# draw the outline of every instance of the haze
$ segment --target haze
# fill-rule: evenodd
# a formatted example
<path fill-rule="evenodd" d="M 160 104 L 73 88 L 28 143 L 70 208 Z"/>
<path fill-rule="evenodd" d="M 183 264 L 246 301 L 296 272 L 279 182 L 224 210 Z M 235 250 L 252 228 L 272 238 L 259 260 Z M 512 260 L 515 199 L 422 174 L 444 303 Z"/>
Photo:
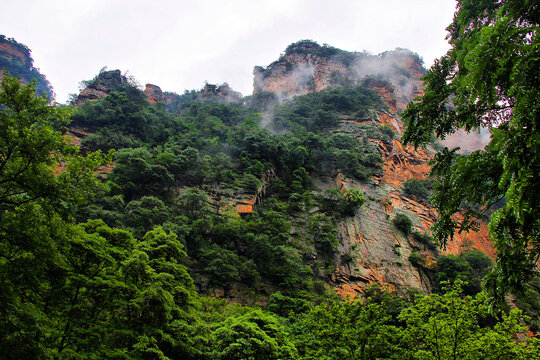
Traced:
<path fill-rule="evenodd" d="M 455 1 L 447 0 L 375 1 L 271 0 L 188 1 L 90 0 L 19 0 L 3 4 L 0 15 L 1 33 L 26 45 L 32 50 L 34 63 L 54 86 L 57 101 L 65 103 L 70 93 L 77 93 L 80 81 L 93 78 L 103 66 L 129 73 L 141 84 L 150 83 L 158 85 L 165 91 L 181 93 L 186 89 L 200 89 L 205 82 L 218 83 L 228 82 L 232 88 L 246 95 L 252 93 L 253 79 L 252 71 L 255 65 L 266 66 L 277 58 L 289 44 L 302 39 L 309 39 L 350 51 L 366 51 L 375 54 L 398 47 L 410 49 L 423 57 L 426 67 L 448 50 L 445 28 L 450 24 L 455 8 Z"/>

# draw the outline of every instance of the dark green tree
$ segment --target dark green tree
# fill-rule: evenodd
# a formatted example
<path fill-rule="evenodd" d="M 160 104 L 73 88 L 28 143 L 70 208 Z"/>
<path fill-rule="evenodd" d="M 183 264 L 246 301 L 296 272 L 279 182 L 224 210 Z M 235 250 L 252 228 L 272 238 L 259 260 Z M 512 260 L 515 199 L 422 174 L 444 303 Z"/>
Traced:
<path fill-rule="evenodd" d="M 436 156 L 432 173 L 438 180 L 432 200 L 438 211 L 440 217 L 434 227 L 434 234 L 442 245 L 457 231 L 468 231 L 476 228 L 477 220 L 503 200 L 503 205 L 490 215 L 489 232 L 497 251 L 497 264 L 487 283 L 491 293 L 501 295 L 510 291 L 521 291 L 526 283 L 537 273 L 537 265 L 540 258 L 540 221 L 538 210 L 540 140 L 538 133 L 540 106 L 538 100 L 540 57 L 539 37 L 540 5 L 534 1 L 459 0 L 454 20 L 447 30 L 451 49 L 431 67 L 425 78 L 425 95 L 416 102 L 410 104 L 404 115 L 407 127 L 403 140 L 416 146 L 429 142 L 433 134 L 442 139 L 460 129 L 471 131 L 486 127 L 491 129 L 491 140 L 484 150 L 477 151 L 467 157 L 460 156 L 454 151 L 446 150 Z M 461 217 L 453 216 L 463 209 L 463 203 L 466 209 Z"/>
<path fill-rule="evenodd" d="M 85 202 L 87 197 L 100 187 L 95 175 L 96 170 L 108 160 L 100 154 L 95 152 L 85 157 L 81 156 L 77 147 L 54 128 L 64 125 L 68 115 L 65 110 L 49 105 L 47 99 L 35 96 L 35 87 L 21 85 L 17 79 L 7 76 L 2 79 L 0 93 L 0 287 L 2 291 L 0 302 L 0 352 L 8 358 L 38 358 L 49 352 L 50 348 L 61 344 L 60 326 L 64 320 L 54 315 L 56 306 L 65 306 L 65 291 L 68 262 L 64 254 L 70 242 L 78 237 L 78 231 L 73 228 L 72 215 L 75 207 Z M 90 238 L 87 245 L 92 248 L 92 242 Z"/>
<path fill-rule="evenodd" d="M 297 344 L 301 359 L 363 359 L 400 358 L 401 349 L 397 345 L 401 336 L 400 329 L 389 324 L 391 317 L 386 312 L 384 307 L 380 304 L 357 301 L 344 301 L 334 300 L 329 303 L 316 306 L 297 323 L 298 327 Z"/>
<path fill-rule="evenodd" d="M 407 237 L 411 232 L 412 228 L 412 221 L 407 215 L 403 214 L 397 214 L 395 218 L 392 221 L 396 228 L 403 232 Z"/>
<path fill-rule="evenodd" d="M 407 324 L 402 333 L 402 344 L 406 350 L 400 359 L 453 359 L 538 359 L 538 339 L 531 338 L 521 342 L 515 340 L 519 334 L 523 334 L 525 330 L 522 313 L 519 309 L 515 309 L 506 314 L 501 315 L 501 320 L 493 328 L 482 326 L 482 322 L 490 315 L 486 304 L 485 294 L 481 293 L 474 297 L 468 296 L 463 297 L 461 290 L 462 282 L 458 281 L 451 287 L 446 287 L 444 294 L 433 294 L 426 296 L 419 296 L 413 305 L 406 308 L 399 314 L 399 319 Z"/>
<path fill-rule="evenodd" d="M 212 349 L 210 353 L 210 358 L 214 359 L 231 360 L 242 359 L 246 360 L 257 359 L 293 359 L 297 358 L 297 351 L 284 327 L 275 316 L 269 313 L 262 312 L 261 310 L 253 310 L 243 315 L 231 317 L 222 322 L 213 332 L 211 337 Z"/>

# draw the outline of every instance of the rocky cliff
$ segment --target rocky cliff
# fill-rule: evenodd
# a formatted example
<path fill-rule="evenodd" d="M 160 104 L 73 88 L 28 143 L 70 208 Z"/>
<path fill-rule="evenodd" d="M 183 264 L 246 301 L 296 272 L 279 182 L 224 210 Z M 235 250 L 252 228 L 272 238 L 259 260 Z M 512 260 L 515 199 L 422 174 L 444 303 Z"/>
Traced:
<path fill-rule="evenodd" d="M 9 75 L 19 77 L 23 83 L 28 84 L 31 80 L 36 80 L 37 93 L 40 95 L 44 92 L 50 100 L 54 95 L 52 87 L 44 75 L 40 73 L 40 70 L 34 67 L 30 49 L 26 46 L 18 42 L 11 38 L 7 38 L 3 35 L 0 35 L 0 80 L 3 76 L 3 72 L 7 71 Z"/>
<path fill-rule="evenodd" d="M 314 42 L 307 40 L 303 40 L 289 46 L 279 59 L 266 67 L 256 66 L 254 70 L 254 95 L 263 91 L 273 92 L 283 98 L 315 91 L 319 91 L 329 86 L 346 84 L 370 77 L 390 83 L 394 89 L 396 105 L 400 110 L 404 109 L 409 101 L 420 94 L 421 84 L 420 78 L 425 72 L 422 61 L 419 56 L 408 50 L 398 49 L 377 55 L 373 55 L 363 52 L 348 52 L 325 45 L 321 46 Z"/>
<path fill-rule="evenodd" d="M 112 91 L 118 90 L 128 81 L 125 76 L 122 75 L 120 70 L 113 70 L 109 71 L 102 69 L 98 75 L 93 79 L 82 84 L 85 86 L 76 99 L 74 103 L 75 106 L 80 106 L 85 102 L 100 99 L 105 97 Z"/>
<path fill-rule="evenodd" d="M 359 189 L 366 195 L 367 201 L 357 212 L 354 217 L 345 218 L 339 226 L 342 254 L 352 254 L 352 261 L 342 262 L 343 257 L 338 257 L 334 278 L 338 291 L 342 295 L 355 296 L 365 284 L 375 283 L 384 284 L 393 289 L 415 288 L 425 292 L 430 290 L 430 282 L 426 274 L 432 266 L 438 250 L 432 245 L 421 242 L 412 235 L 407 236 L 393 225 L 392 221 L 399 213 L 407 216 L 413 221 L 413 232 L 428 233 L 437 216 L 435 209 L 428 204 L 407 196 L 403 192 L 403 182 L 412 179 L 427 179 L 430 169 L 428 163 L 434 153 L 433 149 L 415 149 L 409 146 L 405 148 L 397 138 L 387 142 L 376 139 L 371 140 L 377 147 L 383 159 L 383 174 L 366 182 L 344 177 L 339 172 L 335 178 L 336 185 L 345 189 Z M 353 137 L 361 134 L 367 121 L 391 127 L 399 137 L 403 130 L 403 125 L 398 114 L 390 110 L 375 113 L 371 119 L 343 119 L 338 130 Z M 457 234 L 453 242 L 449 243 L 446 249 L 439 253 L 456 255 L 465 250 L 478 249 L 494 258 L 494 251 L 488 237 L 486 224 L 484 222 L 479 233 Z M 414 252 L 427 260 L 427 268 L 422 268 L 408 260 Z M 389 110 L 394 102 L 389 102 Z"/>
<path fill-rule="evenodd" d="M 368 85 L 379 94 L 387 106 L 387 110 L 374 110 L 367 119 L 344 115 L 336 132 L 358 137 L 365 133 L 368 126 L 387 126 L 397 135 L 390 141 L 373 138 L 369 141 L 378 148 L 383 160 L 383 173 L 367 181 L 347 178 L 339 170 L 332 176 L 320 179 L 317 185 L 320 191 L 333 186 L 342 190 L 359 189 L 365 194 L 367 200 L 354 216 L 346 218 L 339 224 L 340 250 L 343 256 L 336 258 L 336 270 L 333 277 L 336 287 L 341 295 L 355 296 L 364 285 L 376 282 L 392 289 L 416 288 L 427 293 L 431 286 L 427 274 L 434 261 L 438 250 L 431 244 L 425 244 L 410 235 L 406 236 L 393 225 L 392 220 L 399 214 L 407 215 L 413 221 L 413 232 L 428 233 L 437 216 L 435 209 L 427 203 L 405 196 L 402 185 L 409 179 L 427 179 L 430 169 L 429 162 L 435 153 L 434 148 L 418 149 L 403 146 L 399 139 L 403 131 L 403 123 L 399 114 L 413 98 L 422 93 L 420 77 L 426 72 L 419 57 L 409 50 L 399 49 L 375 56 L 364 53 L 352 53 L 307 41 L 301 41 L 288 47 L 285 53 L 275 62 L 266 67 L 254 67 L 254 93 L 273 92 L 283 99 L 295 95 L 318 91 L 330 86 L 336 86 L 371 78 Z M 479 233 L 458 234 L 442 253 L 447 254 L 458 254 L 464 250 L 479 249 L 494 258 L 494 251 L 487 235 L 486 223 L 482 223 Z M 425 266 L 411 263 L 408 258 L 414 253 L 426 260 Z"/>
<path fill-rule="evenodd" d="M 406 195 L 402 188 L 405 182 L 412 179 L 427 179 L 430 169 L 429 162 L 435 153 L 434 148 L 418 149 L 403 146 L 399 139 L 403 131 L 403 123 L 399 114 L 414 97 L 422 93 L 420 77 L 425 73 L 420 57 L 407 50 L 399 49 L 375 56 L 364 53 L 346 52 L 326 45 L 321 46 L 310 41 L 301 41 L 288 47 L 283 56 L 269 66 L 255 68 L 254 93 L 274 92 L 280 100 L 296 95 L 320 91 L 328 87 L 361 82 L 376 92 L 386 105 L 362 115 L 342 113 L 338 127 L 328 130 L 360 139 L 367 136 L 383 160 L 383 169 L 379 174 L 367 180 L 346 177 L 344 169 L 334 169 L 314 180 L 314 192 L 321 196 L 326 189 L 338 187 L 344 194 L 347 190 L 358 189 L 365 193 L 366 201 L 353 216 L 344 217 L 338 226 L 339 252 L 335 259 L 335 270 L 332 276 L 333 284 L 341 295 L 355 296 L 365 284 L 379 283 L 396 290 L 415 288 L 429 293 L 431 285 L 428 276 L 438 251 L 433 244 L 412 235 L 406 235 L 392 223 L 396 215 L 405 215 L 412 220 L 414 233 L 427 235 L 437 216 L 435 209 L 426 202 Z M 198 99 L 215 103 L 242 103 L 243 99 L 226 84 L 220 85 L 207 84 L 200 90 L 187 91 L 182 95 L 164 92 L 157 85 L 147 84 L 144 94 L 151 104 L 163 103 L 170 112 L 181 113 L 184 105 Z M 216 188 L 212 203 L 216 208 L 233 209 L 241 216 L 251 213 L 264 193 L 265 179 L 261 179 L 263 187 L 255 192 L 241 192 L 236 188 L 228 188 L 220 193 Z M 77 99 L 77 104 L 104 97 L 112 91 L 121 90 L 128 80 L 117 70 L 102 72 L 86 86 Z M 464 250 L 478 249 L 493 257 L 494 252 L 487 236 L 486 225 L 482 224 L 480 233 L 458 235 L 442 253 L 458 254 Z M 382 128 L 392 133 L 393 137 L 376 137 L 370 130 Z M 423 264 L 411 262 L 413 255 L 423 259 Z M 75 135 L 82 137 L 86 135 L 80 131 Z"/>

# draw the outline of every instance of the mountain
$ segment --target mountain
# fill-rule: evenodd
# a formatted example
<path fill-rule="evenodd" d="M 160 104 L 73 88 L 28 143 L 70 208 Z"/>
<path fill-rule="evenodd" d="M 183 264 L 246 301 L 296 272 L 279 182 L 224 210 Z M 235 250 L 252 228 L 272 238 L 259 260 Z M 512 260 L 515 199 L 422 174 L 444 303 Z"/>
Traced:
<path fill-rule="evenodd" d="M 355 137 L 365 134 L 366 128 L 373 125 L 389 129 L 396 135 L 391 139 L 369 137 L 370 143 L 376 147 L 383 160 L 381 172 L 368 181 L 362 181 L 342 174 L 341 169 L 336 169 L 334 174 L 321 180 L 321 189 L 335 184 L 343 191 L 358 189 L 366 195 L 367 201 L 354 216 L 345 218 L 339 225 L 340 252 L 353 255 L 353 260 L 345 262 L 338 259 L 336 272 L 333 277 L 342 294 L 352 295 L 367 283 L 384 283 L 402 289 L 412 287 L 429 291 L 431 286 L 422 268 L 408 260 L 412 254 L 419 254 L 432 262 L 437 254 L 432 245 L 423 243 L 419 236 L 406 236 L 389 221 L 401 213 L 406 215 L 413 221 L 413 232 L 428 233 L 436 218 L 436 212 L 426 201 L 404 191 L 406 183 L 412 180 L 427 180 L 430 169 L 429 162 L 436 152 L 433 147 L 415 150 L 411 147 L 403 147 L 399 139 L 404 129 L 399 114 L 413 98 L 422 93 L 421 77 L 426 71 L 419 56 L 406 49 L 385 52 L 377 56 L 364 53 L 351 53 L 325 45 L 321 46 L 307 39 L 290 45 L 279 59 L 266 67 L 254 67 L 254 94 L 269 91 L 285 97 L 319 91 L 334 86 L 368 80 L 368 86 L 378 94 L 386 105 L 386 109 L 372 109 L 368 116 L 358 117 L 348 113 L 342 114 L 335 132 Z M 482 223 L 480 233 L 457 234 L 456 239 L 441 253 L 456 255 L 466 250 L 477 249 L 494 258 L 495 253 L 487 235 L 486 223 Z"/>
<path fill-rule="evenodd" d="M 193 188 L 202 189 L 217 214 L 234 211 L 249 223 L 256 212 L 263 222 L 269 201 L 279 201 L 287 235 L 280 243 L 300 255 L 313 277 L 338 290 L 341 295 L 357 295 L 366 285 L 377 283 L 402 291 L 413 287 L 427 293 L 431 291 L 438 250 L 429 235 L 429 229 L 436 219 L 436 212 L 429 203 L 429 162 L 436 152 L 437 143 L 423 150 L 404 147 L 399 140 L 404 128 L 399 113 L 422 90 L 420 77 L 425 73 L 420 57 L 404 48 L 376 55 L 350 52 L 304 40 L 289 46 L 279 59 L 266 67 L 254 67 L 254 95 L 244 98 L 228 86 L 207 84 L 200 90 L 187 91 L 182 95 L 164 92 L 157 85 L 147 84 L 144 94 L 117 70 L 100 72 L 82 91 L 74 103 L 81 109 L 74 117 L 71 134 L 83 138 L 82 146 L 89 150 L 133 148 L 144 145 L 161 149 L 144 160 L 153 163 L 167 147 L 158 128 L 169 128 L 183 144 L 171 153 L 184 159 L 186 150 L 193 151 L 190 168 L 176 169 L 170 164 L 161 169 L 174 178 L 168 191 L 178 194 Z M 207 268 L 208 256 L 200 253 L 201 249 L 195 246 L 187 254 L 195 256 L 194 277 L 201 291 L 245 300 L 246 289 L 242 266 L 234 265 L 237 276 L 226 281 L 215 281 Z M 487 235 L 486 224 L 481 222 L 481 232 L 458 235 L 441 254 L 446 255 L 477 249 L 494 258 L 494 252 Z M 253 261 L 262 284 L 280 287 L 284 280 L 272 279 L 254 255 L 230 245 L 218 244 L 241 262 Z M 364 194 L 363 206 L 336 211 L 337 203 L 354 193 Z M 209 174 L 199 169 L 204 161 L 212 163 L 211 168 L 219 174 Z M 410 229 L 403 231 L 396 225 L 401 218 L 411 222 Z M 139 201 L 144 193 L 124 195 L 124 201 Z M 325 240 L 319 239 L 323 230 L 316 222 L 328 224 Z M 216 234 L 206 234 L 208 244 L 215 242 Z M 132 114 L 127 108 L 136 105 L 140 109 Z M 276 291 L 257 287 L 262 294 Z M 126 92 L 127 98 L 109 95 Z M 307 152 L 296 159 L 295 152 Z M 286 188 L 276 190 L 277 184 Z"/>
<path fill-rule="evenodd" d="M 32 87 L 21 86 L 13 77 L 3 79 L 1 98 L 3 164 L 1 174 L 2 199 L 0 282 L 5 290 L 0 298 L 0 351 L 8 359 L 33 358 L 287 359 L 400 358 L 436 353 L 446 358 L 476 356 L 537 358 L 538 346 L 532 337 L 539 328 L 537 283 L 526 296 L 515 297 L 519 309 L 490 314 L 480 281 L 493 266 L 493 250 L 487 238 L 484 218 L 478 221 L 479 233 L 457 235 L 444 251 L 438 249 L 428 229 L 437 216 L 429 198 L 434 184 L 428 176 L 429 162 L 441 148 L 435 141 L 422 149 L 405 148 L 399 139 L 404 130 L 399 109 L 422 89 L 417 85 L 423 69 L 419 58 L 405 49 L 376 56 L 346 52 L 305 40 L 290 46 L 277 62 L 258 70 L 257 91 L 245 98 L 226 85 L 205 84 L 203 88 L 175 95 L 149 83 L 144 89 L 120 71 L 102 69 L 66 107 L 34 99 Z M 371 64 L 369 70 L 359 71 L 358 59 Z M 299 80 L 298 69 L 309 69 L 305 78 Z"/>
<path fill-rule="evenodd" d="M 423 63 L 419 56 L 406 49 L 398 49 L 377 55 L 373 55 L 363 52 L 349 52 L 326 45 L 321 45 L 309 40 L 303 40 L 288 46 L 283 55 L 276 61 L 266 67 L 256 66 L 254 70 L 254 94 L 264 91 L 275 92 L 278 96 L 285 97 L 317 91 L 333 85 L 342 85 L 357 81 L 367 76 L 371 76 L 391 83 L 395 93 L 393 97 L 399 110 L 403 110 L 409 101 L 420 94 L 421 82 L 420 77 L 425 74 Z"/>
<path fill-rule="evenodd" d="M 0 68 L 3 71 L 7 71 L 10 76 L 20 77 L 23 83 L 28 83 L 33 80 L 36 80 L 37 93 L 40 94 L 45 93 L 50 100 L 54 95 L 53 89 L 51 85 L 43 74 L 41 74 L 39 69 L 34 67 L 30 49 L 26 46 L 18 42 L 11 38 L 7 38 L 3 35 L 0 35 Z M 0 72 L 0 79 L 3 75 Z"/>

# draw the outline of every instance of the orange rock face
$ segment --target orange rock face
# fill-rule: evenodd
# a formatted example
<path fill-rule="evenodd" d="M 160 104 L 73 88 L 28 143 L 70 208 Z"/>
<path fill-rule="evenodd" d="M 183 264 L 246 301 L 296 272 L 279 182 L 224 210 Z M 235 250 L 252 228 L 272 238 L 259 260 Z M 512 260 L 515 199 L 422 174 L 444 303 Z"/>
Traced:
<path fill-rule="evenodd" d="M 390 110 L 397 113 L 397 109 L 403 110 L 412 99 L 422 93 L 420 77 L 426 72 L 418 56 L 407 50 L 397 50 L 386 52 L 376 56 L 365 53 L 342 52 L 338 55 L 326 55 L 317 51 L 317 46 L 312 43 L 303 48 L 292 50 L 267 67 L 255 66 L 254 71 L 254 95 L 263 91 L 272 92 L 283 98 L 299 95 L 322 90 L 328 86 L 353 83 L 369 77 L 380 83 L 386 82 L 392 85 L 393 89 L 386 87 L 379 90 L 392 92 L 388 97 L 391 103 Z M 384 94 L 378 93 L 384 98 Z"/>
<path fill-rule="evenodd" d="M 27 64 L 27 59 L 25 54 L 21 51 L 15 47 L 7 43 L 0 43 L 0 51 L 2 55 L 7 57 L 16 58 L 24 64 Z M 1 74 L 0 74 L 1 77 L 3 75 Z"/>
<path fill-rule="evenodd" d="M 406 214 L 413 222 L 413 230 L 428 234 L 438 215 L 434 208 L 407 197 L 401 191 L 404 182 L 410 179 L 426 179 L 430 171 L 429 163 L 434 151 L 403 146 L 399 140 L 395 139 L 390 143 L 372 139 L 383 159 L 383 173 L 367 184 L 345 178 L 340 173 L 336 178 L 336 186 L 345 190 L 353 188 L 361 190 L 366 195 L 367 201 L 352 218 L 347 218 L 340 224 L 341 252 L 352 254 L 353 260 L 347 264 L 338 259 L 335 276 L 336 288 L 340 296 L 353 297 L 358 295 L 364 286 L 374 283 L 382 284 L 390 289 L 416 288 L 423 292 L 430 292 L 430 283 L 425 271 L 411 264 L 408 259 L 413 252 L 419 253 L 426 258 L 429 266 L 434 266 L 435 253 L 424 245 L 416 242 L 412 236 L 406 236 L 392 225 L 392 219 L 398 214 Z M 459 234 L 439 253 L 456 255 L 466 250 L 477 249 L 494 258 L 495 253 L 488 236 L 486 223 L 482 223 L 479 232 Z M 403 125 L 398 115 L 392 112 L 378 112 L 375 117 L 376 124 L 391 126 L 397 134 L 401 134 Z M 366 122 L 348 119 L 342 121 L 341 131 L 351 136 L 361 132 L 361 128 Z M 390 109 L 393 102 L 389 102 Z"/>
<path fill-rule="evenodd" d="M 340 62 L 310 54 L 291 54 L 284 57 L 283 61 L 274 65 L 268 76 L 265 76 L 264 70 L 260 67 L 254 68 L 254 94 L 264 91 L 273 92 L 282 97 L 290 97 L 295 95 L 306 94 L 310 92 L 322 90 L 331 84 L 331 75 L 336 73 L 343 74 L 347 74 L 347 67 Z"/>
<path fill-rule="evenodd" d="M 150 84 L 146 84 L 146 87 L 144 92 L 150 103 L 154 104 L 158 102 L 163 102 L 164 100 L 164 95 L 160 87 L 155 85 Z"/>
<path fill-rule="evenodd" d="M 296 50 L 289 51 L 277 61 L 265 68 L 257 66 L 254 71 L 254 93 L 269 91 L 285 97 L 317 91 L 340 82 L 349 83 L 371 77 L 365 84 L 376 91 L 387 106 L 387 110 L 378 110 L 368 119 L 358 119 L 344 115 L 337 131 L 353 137 L 362 137 L 364 127 L 369 125 L 386 126 L 392 129 L 397 136 L 392 140 L 369 139 L 376 146 L 383 160 L 383 170 L 381 174 L 366 182 L 344 177 L 341 173 L 326 179 L 321 179 L 320 188 L 336 187 L 342 192 L 352 189 L 362 190 L 367 200 L 356 212 L 355 216 L 346 218 L 339 224 L 340 252 L 353 259 L 344 263 L 339 255 L 333 279 L 338 293 L 345 297 L 356 297 L 365 286 L 374 283 L 381 284 L 391 290 L 416 288 L 423 292 L 429 292 L 431 285 L 425 270 L 414 265 L 409 260 L 409 256 L 414 252 L 424 257 L 428 266 L 435 266 L 436 253 L 425 244 L 419 243 L 411 236 L 406 236 L 393 225 L 392 221 L 398 213 L 407 215 L 413 221 L 413 231 L 428 233 L 438 216 L 433 207 L 405 196 L 402 191 L 403 183 L 411 179 L 427 179 L 430 171 L 429 161 L 436 152 L 432 149 L 415 149 L 410 146 L 404 147 L 399 139 L 403 133 L 403 122 L 398 114 L 417 96 L 422 94 L 421 76 L 426 73 L 418 56 L 407 50 L 396 50 L 373 56 L 362 53 L 348 53 L 347 65 L 341 58 L 321 56 L 316 44 L 309 43 L 303 48 L 301 42 L 296 45 Z M 448 243 L 442 254 L 458 254 L 464 250 L 478 249 L 494 258 L 495 252 L 487 234 L 487 226 L 483 222 L 478 233 L 456 234 L 454 241 Z"/>

